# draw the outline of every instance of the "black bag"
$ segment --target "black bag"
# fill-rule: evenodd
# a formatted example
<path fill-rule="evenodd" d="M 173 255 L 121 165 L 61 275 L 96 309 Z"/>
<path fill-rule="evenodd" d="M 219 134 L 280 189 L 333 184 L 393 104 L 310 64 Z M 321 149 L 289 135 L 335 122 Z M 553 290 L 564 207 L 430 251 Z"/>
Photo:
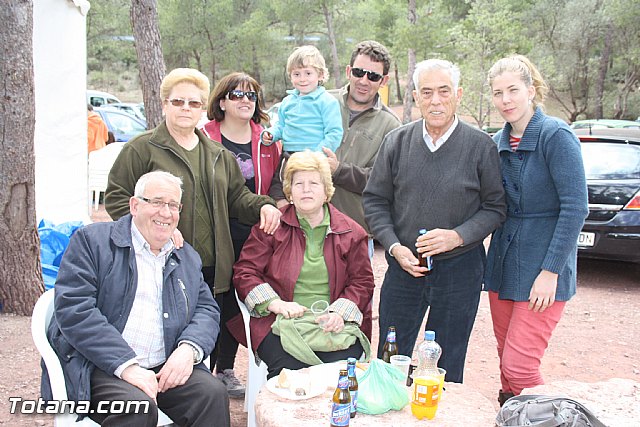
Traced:
<path fill-rule="evenodd" d="M 577 401 L 563 397 L 554 397 L 539 395 L 521 395 L 513 397 L 506 401 L 498 413 L 496 419 L 496 426 L 501 427 L 505 426 L 522 427 L 526 426 L 545 427 L 606 427 L 606 425 L 597 419 L 593 413 Z"/>

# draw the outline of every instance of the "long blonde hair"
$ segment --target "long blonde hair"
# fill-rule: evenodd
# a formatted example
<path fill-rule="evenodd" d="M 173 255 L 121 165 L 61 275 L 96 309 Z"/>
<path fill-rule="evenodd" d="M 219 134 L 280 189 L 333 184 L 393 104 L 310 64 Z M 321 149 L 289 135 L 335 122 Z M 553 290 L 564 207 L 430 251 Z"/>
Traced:
<path fill-rule="evenodd" d="M 528 58 L 522 55 L 514 55 L 499 60 L 492 66 L 488 73 L 488 81 L 490 86 L 493 86 L 494 79 L 505 72 L 513 72 L 518 74 L 527 87 L 533 86 L 535 90 L 535 95 L 532 101 L 534 109 L 539 106 L 544 109 L 544 100 L 549 89 L 540 72 Z"/>

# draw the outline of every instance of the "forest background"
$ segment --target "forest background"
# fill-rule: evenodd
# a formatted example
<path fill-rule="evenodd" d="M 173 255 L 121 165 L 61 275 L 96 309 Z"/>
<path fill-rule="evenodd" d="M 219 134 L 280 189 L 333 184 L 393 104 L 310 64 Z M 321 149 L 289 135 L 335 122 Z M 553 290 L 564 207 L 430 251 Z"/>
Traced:
<path fill-rule="evenodd" d="M 640 114 L 640 10 L 634 0 L 259 0 L 156 0 L 163 57 L 168 70 L 178 67 L 194 67 L 210 77 L 212 85 L 229 72 L 245 71 L 262 83 L 266 102 L 278 102 L 290 86 L 285 68 L 287 58 L 295 46 L 310 44 L 317 46 L 325 57 L 331 76 L 326 88 L 341 87 L 345 82 L 344 68 L 356 43 L 368 39 L 379 41 L 389 48 L 394 59 L 389 83 L 390 102 L 410 104 L 410 82 L 407 76 L 416 61 L 434 57 L 451 60 L 460 66 L 465 93 L 460 112 L 482 127 L 500 126 L 495 117 L 491 123 L 491 101 L 486 83 L 487 71 L 498 58 L 515 53 L 525 54 L 538 65 L 551 89 L 550 94 L 557 114 L 569 122 L 586 118 L 614 118 L 635 120 Z M 88 87 L 121 95 L 124 102 L 142 100 L 130 15 L 131 0 L 92 1 L 87 21 Z"/>

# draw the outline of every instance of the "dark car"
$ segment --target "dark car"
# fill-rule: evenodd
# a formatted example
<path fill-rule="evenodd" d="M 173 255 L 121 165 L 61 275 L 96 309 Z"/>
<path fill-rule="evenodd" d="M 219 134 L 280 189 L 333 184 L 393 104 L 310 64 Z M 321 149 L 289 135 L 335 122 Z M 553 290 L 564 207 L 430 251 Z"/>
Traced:
<path fill-rule="evenodd" d="M 583 129 L 575 131 L 581 142 L 588 188 L 589 214 L 578 240 L 579 257 L 636 262 L 640 262 L 640 130 L 626 129 Z"/>
<path fill-rule="evenodd" d="M 106 124 L 109 131 L 114 137 L 114 141 L 118 141 L 127 142 L 128 140 L 142 132 L 146 131 L 146 122 L 119 110 L 106 107 L 98 107 L 93 110 L 98 113 Z"/>

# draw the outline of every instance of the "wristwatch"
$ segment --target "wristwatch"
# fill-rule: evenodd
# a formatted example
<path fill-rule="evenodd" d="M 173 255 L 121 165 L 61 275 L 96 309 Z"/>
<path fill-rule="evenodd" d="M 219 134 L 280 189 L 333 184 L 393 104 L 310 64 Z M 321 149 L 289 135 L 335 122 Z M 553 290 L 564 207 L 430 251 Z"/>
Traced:
<path fill-rule="evenodd" d="M 193 345 L 187 342 L 182 343 L 185 344 L 189 346 L 192 349 L 193 353 L 193 363 L 194 365 L 199 363 L 200 359 L 200 355 L 198 349 Z"/>

